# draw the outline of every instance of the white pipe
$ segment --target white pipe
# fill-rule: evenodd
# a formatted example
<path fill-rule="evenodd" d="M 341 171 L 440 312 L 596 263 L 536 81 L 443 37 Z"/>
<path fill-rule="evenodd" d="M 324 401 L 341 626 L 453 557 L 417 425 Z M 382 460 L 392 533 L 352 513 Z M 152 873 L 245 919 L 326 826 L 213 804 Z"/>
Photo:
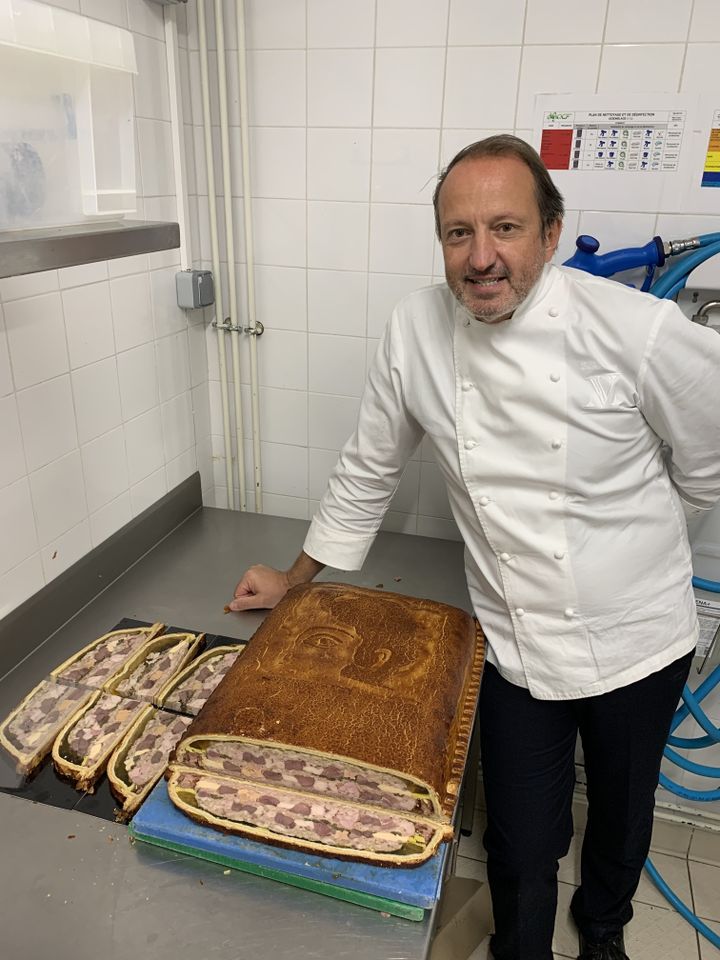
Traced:
<path fill-rule="evenodd" d="M 252 224 L 252 210 L 250 176 L 250 159 L 248 117 L 245 18 L 245 7 L 244 0 L 236 0 L 236 11 L 238 59 L 238 77 L 240 102 L 243 193 L 246 254 L 248 325 L 250 329 L 250 361 L 252 428 L 255 490 L 255 512 L 262 513 L 262 483 L 257 356 L 257 348 L 254 264 L 254 250 Z"/>
<path fill-rule="evenodd" d="M 208 70 L 207 39 L 205 12 L 205 0 L 198 0 L 198 24 L 205 152 L 207 172 L 208 198 L 213 273 L 215 281 L 216 330 L 217 334 L 221 387 L 221 397 L 226 476 L 229 509 L 234 509 L 234 497 L 232 467 L 232 455 L 225 345 L 224 315 L 222 297 L 222 282 L 220 267 L 215 186 Z"/>
<path fill-rule="evenodd" d="M 181 269 L 188 269 L 191 265 L 187 233 L 189 218 L 185 168 L 184 135 L 182 101 L 182 92 L 180 82 L 179 56 L 176 15 L 173 7 L 164 6 L 164 25 L 171 123 L 171 132 L 174 174 L 177 203 L 177 215 L 180 237 L 180 261 Z"/>
<path fill-rule="evenodd" d="M 235 412 L 236 424 L 237 467 L 239 488 L 240 510 L 246 510 L 246 492 L 240 361 L 239 348 L 240 325 L 237 306 L 232 204 L 232 191 L 228 123 L 227 88 L 223 10 L 223 0 L 215 0 L 215 16 L 219 102 L 225 223 L 230 310 Z"/>

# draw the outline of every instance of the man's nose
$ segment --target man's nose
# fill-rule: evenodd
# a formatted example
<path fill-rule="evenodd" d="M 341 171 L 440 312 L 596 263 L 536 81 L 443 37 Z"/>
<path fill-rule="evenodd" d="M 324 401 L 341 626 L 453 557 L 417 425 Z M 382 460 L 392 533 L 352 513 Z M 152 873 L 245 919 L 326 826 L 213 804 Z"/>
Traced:
<path fill-rule="evenodd" d="M 469 257 L 469 264 L 476 271 L 483 272 L 492 267 L 496 259 L 496 251 L 492 236 L 489 233 L 477 231 L 472 235 Z"/>

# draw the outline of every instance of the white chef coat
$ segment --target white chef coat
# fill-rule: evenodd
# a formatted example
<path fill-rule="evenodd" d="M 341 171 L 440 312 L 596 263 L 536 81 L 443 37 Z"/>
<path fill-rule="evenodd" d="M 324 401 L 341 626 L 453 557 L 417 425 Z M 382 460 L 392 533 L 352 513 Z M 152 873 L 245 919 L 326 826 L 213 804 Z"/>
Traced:
<path fill-rule="evenodd" d="M 407 461 L 426 433 L 446 483 L 452 512 L 464 540 L 470 600 L 489 641 L 489 658 L 505 678 L 543 699 L 571 699 L 599 694 L 641 679 L 693 649 L 698 633 L 684 510 L 709 509 L 720 495 L 720 335 L 689 322 L 675 304 L 572 269 L 547 266 L 531 293 L 509 320 L 490 325 L 477 320 L 456 301 L 446 285 L 425 288 L 405 298 L 393 313 L 369 375 L 356 430 L 344 448 L 306 538 L 304 551 L 321 562 L 344 570 L 360 569 Z"/>

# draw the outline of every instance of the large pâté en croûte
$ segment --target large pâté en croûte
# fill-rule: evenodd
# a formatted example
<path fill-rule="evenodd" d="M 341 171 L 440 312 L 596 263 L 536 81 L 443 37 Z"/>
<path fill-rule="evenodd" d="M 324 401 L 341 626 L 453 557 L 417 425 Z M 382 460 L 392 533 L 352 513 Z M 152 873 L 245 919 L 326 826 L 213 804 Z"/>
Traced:
<path fill-rule="evenodd" d="M 169 797 L 185 814 L 216 829 L 307 852 L 386 865 L 412 866 L 424 863 L 453 832 L 452 823 L 467 754 L 484 659 L 484 638 L 476 620 L 460 609 L 436 602 L 335 583 L 319 583 L 294 587 L 265 620 L 181 739 L 167 772 Z"/>

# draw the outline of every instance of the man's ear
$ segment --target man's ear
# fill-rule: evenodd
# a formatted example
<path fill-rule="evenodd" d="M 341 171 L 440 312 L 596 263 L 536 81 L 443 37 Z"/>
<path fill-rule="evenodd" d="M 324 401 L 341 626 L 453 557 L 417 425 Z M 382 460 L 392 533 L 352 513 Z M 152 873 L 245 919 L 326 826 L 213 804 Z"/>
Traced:
<path fill-rule="evenodd" d="M 545 263 L 549 262 L 555 254 L 560 238 L 563 226 L 563 220 L 557 219 L 546 228 L 544 239 L 545 251 Z"/>

